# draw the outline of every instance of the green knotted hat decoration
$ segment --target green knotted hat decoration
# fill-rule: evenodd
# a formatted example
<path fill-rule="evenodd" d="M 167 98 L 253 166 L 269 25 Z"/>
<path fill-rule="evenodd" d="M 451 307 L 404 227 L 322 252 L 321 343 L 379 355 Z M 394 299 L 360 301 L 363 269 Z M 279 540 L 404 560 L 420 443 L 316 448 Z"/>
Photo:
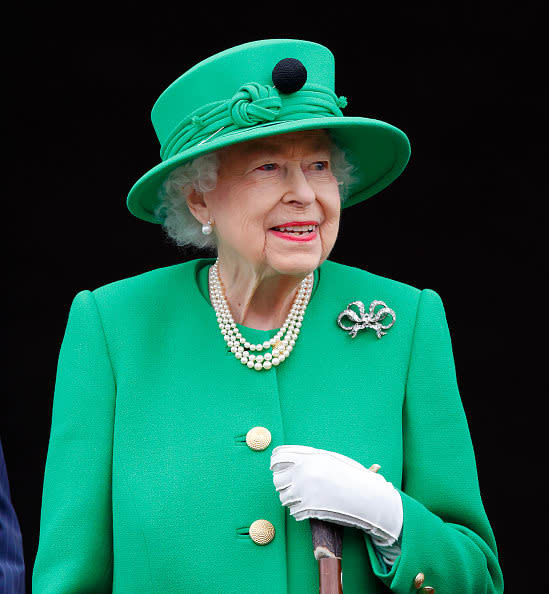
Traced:
<path fill-rule="evenodd" d="M 159 203 L 159 194 L 163 181 L 172 170 L 190 160 L 226 146 L 258 138 L 304 130 L 327 128 L 338 145 L 345 150 L 348 159 L 356 168 L 354 175 L 357 180 L 350 188 L 348 197 L 343 204 L 344 209 L 366 199 L 389 185 L 404 170 L 410 155 L 410 146 L 406 135 L 396 127 L 375 119 L 344 116 L 341 110 L 347 106 L 347 98 L 334 92 L 335 60 L 329 49 L 317 43 L 302 40 L 270 39 L 243 44 L 214 55 L 202 61 L 183 74 L 164 91 L 153 106 L 151 119 L 161 146 L 161 162 L 140 178 L 131 189 L 127 199 L 127 206 L 132 214 L 145 221 L 160 223 L 153 212 Z"/>

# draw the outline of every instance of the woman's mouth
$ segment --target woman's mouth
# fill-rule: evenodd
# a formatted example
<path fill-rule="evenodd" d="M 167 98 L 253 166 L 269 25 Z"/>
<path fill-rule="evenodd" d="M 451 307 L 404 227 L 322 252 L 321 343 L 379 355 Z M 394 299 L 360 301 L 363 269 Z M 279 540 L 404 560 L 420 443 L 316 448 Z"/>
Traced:
<path fill-rule="evenodd" d="M 301 242 L 313 240 L 317 235 L 318 225 L 301 225 L 297 226 L 282 227 L 274 227 L 268 230 L 276 236 L 288 240 Z"/>

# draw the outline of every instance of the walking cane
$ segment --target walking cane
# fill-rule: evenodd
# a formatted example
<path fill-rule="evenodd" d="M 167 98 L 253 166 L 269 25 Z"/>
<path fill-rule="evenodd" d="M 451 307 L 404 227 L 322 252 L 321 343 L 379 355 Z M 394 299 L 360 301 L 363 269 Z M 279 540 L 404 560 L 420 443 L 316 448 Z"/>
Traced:
<path fill-rule="evenodd" d="M 341 555 L 343 526 L 314 518 L 310 518 L 314 555 L 318 561 L 319 565 L 319 594 L 342 594 Z"/>
<path fill-rule="evenodd" d="M 310 518 L 314 555 L 319 563 L 319 594 L 343 594 L 342 583 L 341 560 L 342 544 L 343 526 L 314 518 Z M 380 469 L 380 465 L 374 463 L 369 470 L 376 472 Z"/>

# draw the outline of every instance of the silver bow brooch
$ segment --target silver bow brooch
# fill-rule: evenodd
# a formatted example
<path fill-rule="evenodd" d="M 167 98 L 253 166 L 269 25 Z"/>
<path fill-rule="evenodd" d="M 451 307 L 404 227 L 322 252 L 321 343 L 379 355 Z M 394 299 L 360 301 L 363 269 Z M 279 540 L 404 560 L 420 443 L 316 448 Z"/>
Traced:
<path fill-rule="evenodd" d="M 387 332 L 383 331 L 392 327 L 396 320 L 395 312 L 382 301 L 374 300 L 370 304 L 368 313 L 366 313 L 364 304 L 360 301 L 355 301 L 349 304 L 345 310 L 338 315 L 337 323 L 343 330 L 348 331 L 351 337 L 354 338 L 359 330 L 367 328 L 372 328 L 376 333 L 378 339 Z M 351 326 L 344 326 L 341 321 L 345 316 L 355 323 Z M 392 317 L 392 321 L 388 324 L 384 325 L 381 323 L 388 315 Z M 356 311 L 350 307 L 357 306 L 361 315 L 357 315 Z M 375 310 L 377 306 L 382 306 L 381 309 Z"/>

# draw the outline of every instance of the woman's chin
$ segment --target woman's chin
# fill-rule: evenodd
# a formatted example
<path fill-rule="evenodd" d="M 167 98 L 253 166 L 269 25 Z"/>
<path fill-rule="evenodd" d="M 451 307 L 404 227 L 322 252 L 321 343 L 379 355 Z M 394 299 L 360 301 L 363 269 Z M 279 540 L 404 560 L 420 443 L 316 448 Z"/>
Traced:
<path fill-rule="evenodd" d="M 275 270 L 280 274 L 296 276 L 308 274 L 316 269 L 319 265 L 321 261 L 321 255 L 317 253 L 296 253 L 292 254 L 272 254 L 267 256 L 267 263 L 271 268 Z"/>

